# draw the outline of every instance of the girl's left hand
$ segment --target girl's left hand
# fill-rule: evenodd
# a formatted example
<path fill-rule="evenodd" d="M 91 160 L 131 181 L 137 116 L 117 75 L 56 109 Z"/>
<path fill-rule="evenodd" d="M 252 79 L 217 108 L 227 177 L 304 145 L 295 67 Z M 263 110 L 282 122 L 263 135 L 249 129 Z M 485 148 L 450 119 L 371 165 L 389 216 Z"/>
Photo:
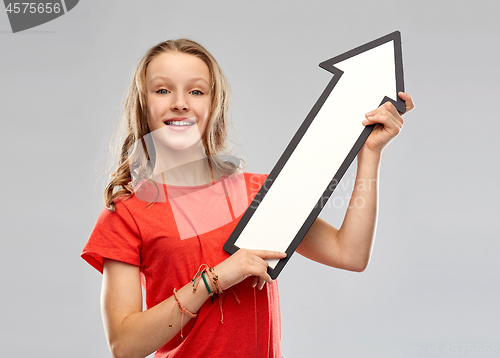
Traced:
<path fill-rule="evenodd" d="M 363 146 L 363 150 L 367 150 L 379 153 L 386 147 L 388 143 L 398 135 L 403 126 L 403 118 L 391 102 L 386 102 L 376 109 L 366 114 L 366 119 L 361 123 L 364 125 L 376 124 L 373 130 Z M 405 101 L 406 113 L 414 108 L 413 100 L 409 94 L 401 92 L 397 93 L 401 99 Z"/>

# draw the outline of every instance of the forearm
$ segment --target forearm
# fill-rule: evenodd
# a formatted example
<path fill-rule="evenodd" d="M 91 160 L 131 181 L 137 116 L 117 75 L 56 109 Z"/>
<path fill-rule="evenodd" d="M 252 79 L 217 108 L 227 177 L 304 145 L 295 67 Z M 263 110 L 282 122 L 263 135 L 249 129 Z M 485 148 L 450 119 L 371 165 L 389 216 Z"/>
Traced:
<path fill-rule="evenodd" d="M 368 264 L 374 239 L 377 219 L 378 177 L 381 153 L 387 145 L 400 131 L 403 125 L 403 119 L 394 106 L 388 101 L 374 110 L 366 114 L 366 119 L 361 123 L 375 126 L 358 154 L 358 167 L 356 180 L 350 202 L 341 228 L 338 230 L 322 219 L 317 218 L 297 249 L 298 252 L 311 259 L 333 267 L 354 271 L 363 271 Z M 411 96 L 400 91 L 399 97 L 404 100 L 407 111 L 413 109 L 414 105 Z"/>
<path fill-rule="evenodd" d="M 113 356 L 118 357 L 144 357 L 157 350 L 170 341 L 176 335 L 180 335 L 181 325 L 181 314 L 178 304 L 173 295 L 172 296 L 153 307 L 145 311 L 133 313 L 129 315 L 120 323 L 110 330 L 108 339 Z M 194 293 L 192 283 L 189 283 L 177 291 L 177 295 L 181 303 L 189 312 L 196 313 L 204 303 L 209 296 L 203 282 L 201 282 Z M 183 327 L 191 318 L 186 312 L 182 318 Z M 169 326 L 170 322 L 172 325 L 171 329 Z"/>
<path fill-rule="evenodd" d="M 338 232 L 338 238 L 340 247 L 345 258 L 344 262 L 354 271 L 363 271 L 367 266 L 370 256 L 375 235 L 377 217 L 378 197 L 378 178 L 381 154 L 378 152 L 370 151 L 363 148 L 358 155 L 358 162 L 356 179 L 352 195 L 350 201 L 343 223 Z"/>

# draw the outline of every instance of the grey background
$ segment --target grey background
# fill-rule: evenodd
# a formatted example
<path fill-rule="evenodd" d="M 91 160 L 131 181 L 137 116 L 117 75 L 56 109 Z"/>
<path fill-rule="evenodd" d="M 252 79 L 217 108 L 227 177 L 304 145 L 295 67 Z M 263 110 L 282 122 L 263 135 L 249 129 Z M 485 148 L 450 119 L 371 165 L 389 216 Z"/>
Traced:
<path fill-rule="evenodd" d="M 402 32 L 406 88 L 418 107 L 405 117 L 405 129 L 384 153 L 381 171 L 379 225 L 372 259 L 366 272 L 355 273 L 329 268 L 295 255 L 279 279 L 282 313 L 282 348 L 284 357 L 354 357 L 450 355 L 453 344 L 467 356 L 485 356 L 485 347 L 500 344 L 499 273 L 499 222 L 498 109 L 500 9 L 499 1 L 293 1 L 162 1 L 110 2 L 83 0 L 70 12 L 52 22 L 12 35 L 5 11 L 0 11 L 0 101 L 2 166 L 0 248 L 1 258 L 1 357 L 110 357 L 101 322 L 99 303 L 101 275 L 78 256 L 103 206 L 101 198 L 106 181 L 107 142 L 117 120 L 120 106 L 135 64 L 149 47 L 168 38 L 187 37 L 201 42 L 217 57 L 233 87 L 234 153 L 246 159 L 249 171 L 268 173 L 331 77 L 316 65 L 322 61 L 398 29 Z M 321 216 L 340 226 L 355 172 L 351 167 L 344 180 L 347 190 L 338 190 Z"/>

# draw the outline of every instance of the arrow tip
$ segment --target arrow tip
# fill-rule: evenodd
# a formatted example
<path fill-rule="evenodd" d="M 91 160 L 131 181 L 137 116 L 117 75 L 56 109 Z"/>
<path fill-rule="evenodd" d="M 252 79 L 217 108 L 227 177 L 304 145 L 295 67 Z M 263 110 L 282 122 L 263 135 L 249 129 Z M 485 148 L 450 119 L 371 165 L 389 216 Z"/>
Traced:
<path fill-rule="evenodd" d="M 396 91 L 396 99 L 394 100 L 388 97 L 384 98 L 381 104 L 389 101 L 394 104 L 394 105 L 400 113 L 405 113 L 406 110 L 404 101 L 399 98 L 398 93 L 400 92 L 404 92 L 404 81 L 402 57 L 401 36 L 400 31 L 395 31 L 384 36 L 353 49 L 342 54 L 322 62 L 318 65 L 322 68 L 336 75 L 342 75 L 343 71 L 335 66 L 336 64 L 378 47 L 392 41 L 394 48 L 394 61 L 395 69 Z"/>

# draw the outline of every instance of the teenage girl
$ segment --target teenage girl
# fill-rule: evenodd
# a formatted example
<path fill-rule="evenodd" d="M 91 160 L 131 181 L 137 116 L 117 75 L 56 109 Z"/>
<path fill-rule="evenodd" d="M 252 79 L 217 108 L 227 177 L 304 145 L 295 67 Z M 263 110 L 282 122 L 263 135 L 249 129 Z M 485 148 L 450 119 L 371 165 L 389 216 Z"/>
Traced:
<path fill-rule="evenodd" d="M 223 160 L 206 160 L 217 156 L 225 146 L 229 100 L 229 87 L 219 65 L 209 52 L 196 42 L 183 39 L 163 42 L 150 49 L 139 63 L 135 71 L 125 103 L 124 119 L 127 135 L 121 147 L 119 165 L 104 193 L 105 206 L 82 253 L 84 259 L 103 274 L 101 304 L 105 332 L 113 357 L 144 357 L 156 351 L 155 357 L 281 357 L 279 300 L 277 283 L 267 275 L 267 259 L 282 259 L 286 253 L 241 249 L 230 257 L 223 249 L 223 245 L 236 225 L 240 216 L 213 226 L 213 222 L 224 215 L 213 196 L 221 183 L 226 191 L 237 185 L 227 179 L 236 176 L 244 183 L 244 194 L 247 206 L 265 180 L 265 175 L 242 173 L 239 166 Z M 354 185 L 351 202 L 365 202 L 364 206 L 350 205 L 339 230 L 320 218 L 316 219 L 296 251 L 315 261 L 337 268 L 359 272 L 365 269 L 370 258 L 377 216 L 377 186 Z M 404 120 L 392 104 L 386 103 L 366 114 L 363 125 L 376 125 L 357 156 L 357 183 L 377 182 L 382 150 L 401 130 Z M 180 214 L 190 227 L 195 227 L 197 219 L 185 213 L 191 209 L 206 219 L 202 224 L 210 227 L 190 237 L 181 226 Z M 410 94 L 398 93 L 409 111 L 414 107 Z M 175 200 L 189 197 L 190 204 L 181 208 Z M 145 290 L 147 309 L 142 311 L 142 286 Z M 208 195 L 205 188 L 213 188 Z M 146 159 L 141 162 L 139 153 Z"/>

